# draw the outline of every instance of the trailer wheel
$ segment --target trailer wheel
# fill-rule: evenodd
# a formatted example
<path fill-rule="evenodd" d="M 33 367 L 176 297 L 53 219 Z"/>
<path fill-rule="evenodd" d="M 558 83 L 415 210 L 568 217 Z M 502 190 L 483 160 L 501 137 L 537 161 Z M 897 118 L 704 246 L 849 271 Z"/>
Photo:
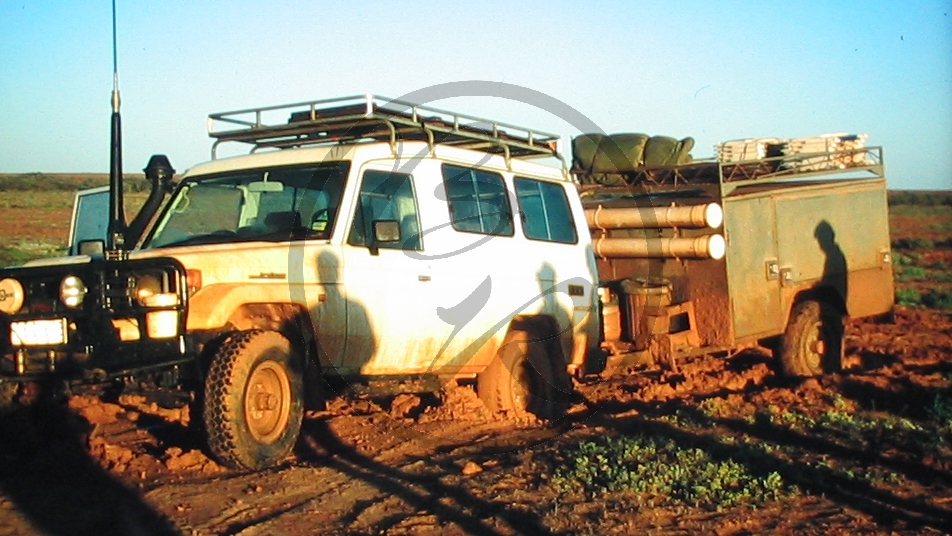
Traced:
<path fill-rule="evenodd" d="M 289 455 L 299 435 L 303 413 L 303 390 L 302 377 L 303 361 L 286 337 L 275 331 L 254 330 L 238 333 L 226 339 L 213 358 L 206 380 L 204 394 L 203 420 L 211 452 L 219 461 L 232 468 L 257 470 L 274 465 Z"/>
<path fill-rule="evenodd" d="M 524 419 L 533 416 L 544 419 L 556 418 L 565 412 L 568 396 L 565 385 L 571 385 L 570 379 L 561 377 L 567 375 L 564 369 L 558 370 L 553 364 L 544 342 L 528 331 L 516 330 L 510 333 L 489 366 L 477 376 L 477 390 L 479 397 L 492 413 L 509 416 L 516 419 Z"/>
<path fill-rule="evenodd" d="M 781 338 L 778 351 L 783 373 L 788 376 L 799 377 L 817 376 L 826 372 L 834 372 L 841 369 L 844 353 L 844 338 L 843 315 L 830 304 L 815 300 L 807 300 L 795 305 L 785 332 Z"/>

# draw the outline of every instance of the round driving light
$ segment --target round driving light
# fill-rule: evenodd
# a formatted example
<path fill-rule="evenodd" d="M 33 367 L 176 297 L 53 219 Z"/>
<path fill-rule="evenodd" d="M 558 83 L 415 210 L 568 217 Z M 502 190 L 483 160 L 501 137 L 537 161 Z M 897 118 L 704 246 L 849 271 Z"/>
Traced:
<path fill-rule="evenodd" d="M 64 278 L 60 285 L 60 298 L 62 303 L 68 307 L 75 308 L 81 305 L 87 293 L 87 288 L 81 279 L 77 276 L 69 275 Z"/>
<path fill-rule="evenodd" d="M 157 276 L 150 274 L 136 276 L 136 289 L 135 294 L 138 302 L 142 305 L 148 305 L 147 302 L 150 298 L 162 292 L 162 285 Z"/>
<path fill-rule="evenodd" d="M 24 290 L 22 284 L 15 279 L 10 278 L 0 279 L 0 313 L 9 314 L 14 314 L 18 312 L 22 306 L 24 301 Z"/>

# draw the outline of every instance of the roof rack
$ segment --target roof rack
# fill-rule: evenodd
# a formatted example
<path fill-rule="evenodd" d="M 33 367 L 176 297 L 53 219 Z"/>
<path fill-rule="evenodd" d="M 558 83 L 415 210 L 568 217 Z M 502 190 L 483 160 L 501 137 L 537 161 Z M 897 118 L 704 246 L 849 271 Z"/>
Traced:
<path fill-rule="evenodd" d="M 629 189 L 634 186 L 648 188 L 717 185 L 724 195 L 742 186 L 790 181 L 818 180 L 822 178 L 837 179 L 877 177 L 884 178 L 882 147 L 877 146 L 818 153 L 803 153 L 736 162 L 719 162 L 715 160 L 699 160 L 682 165 L 647 168 L 631 168 L 612 173 L 592 173 L 576 169 L 572 171 L 576 176 L 583 192 L 604 190 L 614 188 L 620 190 Z"/>
<path fill-rule="evenodd" d="M 216 158 L 218 144 L 230 141 L 252 144 L 251 153 L 263 148 L 288 148 L 379 141 L 388 141 L 395 156 L 397 152 L 397 142 L 411 140 L 426 141 L 432 149 L 436 143 L 504 155 L 508 162 L 510 158 L 554 157 L 564 161 L 561 155 L 561 139 L 558 135 L 381 96 L 366 94 L 210 114 L 208 120 L 208 135 L 216 139 L 212 148 L 212 159 Z"/>

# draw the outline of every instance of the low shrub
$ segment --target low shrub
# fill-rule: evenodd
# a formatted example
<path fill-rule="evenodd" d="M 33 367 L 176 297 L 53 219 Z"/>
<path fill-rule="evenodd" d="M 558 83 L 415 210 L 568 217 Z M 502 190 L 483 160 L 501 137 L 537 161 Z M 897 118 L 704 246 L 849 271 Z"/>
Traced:
<path fill-rule="evenodd" d="M 913 288 L 906 287 L 904 288 L 897 288 L 895 292 L 895 301 L 898 305 L 909 306 L 916 306 L 921 305 L 922 299 L 919 291 Z"/>
<path fill-rule="evenodd" d="M 925 269 L 918 266 L 902 266 L 895 271 L 895 278 L 899 281 L 916 281 L 921 280 L 927 277 L 928 273 Z"/>
<path fill-rule="evenodd" d="M 921 302 L 923 306 L 933 309 L 946 310 L 952 310 L 952 292 L 934 289 L 930 289 L 921 295 Z"/>
<path fill-rule="evenodd" d="M 943 192 L 896 191 L 892 191 L 888 193 L 888 202 L 889 206 L 908 205 L 931 206 L 940 206 L 938 205 L 952 206 L 952 192 L 947 193 Z"/>
<path fill-rule="evenodd" d="M 934 249 L 936 245 L 931 239 L 919 237 L 912 238 L 903 238 L 897 239 L 892 242 L 892 248 L 898 250 Z"/>
<path fill-rule="evenodd" d="M 948 311 L 952 310 L 952 291 L 947 290 L 929 289 L 924 292 L 921 292 L 914 288 L 906 287 L 904 288 L 898 288 L 895 293 L 895 300 L 897 304 L 907 306 L 920 306 L 932 309 L 944 310 Z"/>
<path fill-rule="evenodd" d="M 932 263 L 927 266 L 928 269 L 939 271 L 947 272 L 952 270 L 952 267 L 945 261 L 941 260 Z"/>
<path fill-rule="evenodd" d="M 767 470 L 755 471 L 747 464 L 731 459 L 717 459 L 701 448 L 681 446 L 671 439 L 639 436 L 604 437 L 583 441 L 563 452 L 565 463 L 554 472 L 553 484 L 562 491 L 581 491 L 593 498 L 608 492 L 625 492 L 637 494 L 641 503 L 654 506 L 666 506 L 682 503 L 715 510 L 720 510 L 744 503 L 755 505 L 780 498 L 788 487 L 779 473 Z"/>
<path fill-rule="evenodd" d="M 940 392 L 935 396 L 932 407 L 929 410 L 929 415 L 940 433 L 952 436 L 952 391 Z"/>
<path fill-rule="evenodd" d="M 0 246 L 0 267 L 20 266 L 28 261 L 37 259 L 61 256 L 66 254 L 66 248 L 46 242 L 22 242 L 12 245 Z"/>
<path fill-rule="evenodd" d="M 66 174 L 25 173 L 21 174 L 0 174 L 0 191 L 6 192 L 11 191 L 74 191 L 108 185 L 109 179 L 108 174 Z M 143 176 L 123 176 L 124 191 L 131 192 L 147 191 L 150 187 L 149 183 Z"/>

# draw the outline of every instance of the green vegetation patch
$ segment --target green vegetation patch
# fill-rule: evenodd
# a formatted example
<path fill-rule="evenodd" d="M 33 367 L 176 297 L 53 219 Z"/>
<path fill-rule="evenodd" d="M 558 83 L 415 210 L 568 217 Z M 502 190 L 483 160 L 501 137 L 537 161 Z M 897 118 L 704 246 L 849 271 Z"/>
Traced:
<path fill-rule="evenodd" d="M 651 507 L 676 505 L 680 503 L 719 511 L 740 504 L 759 504 L 780 498 L 788 487 L 778 472 L 755 472 L 746 464 L 730 459 L 718 459 L 704 449 L 679 445 L 674 439 L 635 435 L 619 437 L 604 437 L 581 441 L 562 452 L 563 463 L 555 472 L 551 483 L 562 492 L 581 492 L 593 498 L 611 492 L 623 492 L 636 494 L 640 503 Z"/>
<path fill-rule="evenodd" d="M 37 173 L 7 174 L 0 174 L 0 191 L 4 192 L 19 191 L 73 191 L 108 185 L 109 178 L 107 174 L 79 173 Z M 124 191 L 135 192 L 147 191 L 150 183 L 142 176 L 123 176 Z"/>
<path fill-rule="evenodd" d="M 60 245 L 41 241 L 34 242 L 20 241 L 16 243 L 5 245 L 0 245 L 0 267 L 18 266 L 23 264 L 28 261 L 45 258 L 61 256 L 66 254 L 66 249 Z"/>
<path fill-rule="evenodd" d="M 892 248 L 895 250 L 929 250 L 934 249 L 936 245 L 934 241 L 928 238 L 916 237 L 910 238 L 901 238 L 897 239 L 892 242 Z"/>
<path fill-rule="evenodd" d="M 901 305 L 934 309 L 952 311 L 952 290 L 930 288 L 924 291 L 913 288 L 900 288 L 896 290 L 896 302 Z"/>
<path fill-rule="evenodd" d="M 952 389 L 947 391 L 937 394 L 934 400 L 933 405 L 928 411 L 937 428 L 938 432 L 944 435 L 946 440 L 952 439 Z"/>
<path fill-rule="evenodd" d="M 888 194 L 888 204 L 891 206 L 952 206 L 952 192 L 928 192 L 906 191 L 890 191 Z"/>
<path fill-rule="evenodd" d="M 892 493 L 916 483 L 923 471 L 943 467 L 952 452 L 952 378 L 937 391 L 932 406 L 913 408 L 916 418 L 888 412 L 860 409 L 860 403 L 834 392 L 826 394 L 829 405 L 819 412 L 806 405 L 739 403 L 726 397 L 710 397 L 693 406 L 685 401 L 641 416 L 625 427 L 631 430 L 625 435 L 604 435 L 567 441 L 538 453 L 550 468 L 547 483 L 565 499 L 579 493 L 587 501 L 609 501 L 627 496 L 631 503 L 651 508 L 699 507 L 714 512 L 738 506 L 757 508 L 768 503 L 803 494 L 821 495 L 873 490 Z M 905 465 L 903 460 L 926 460 L 933 460 L 921 469 Z M 869 463 L 881 459 L 891 463 Z"/>

